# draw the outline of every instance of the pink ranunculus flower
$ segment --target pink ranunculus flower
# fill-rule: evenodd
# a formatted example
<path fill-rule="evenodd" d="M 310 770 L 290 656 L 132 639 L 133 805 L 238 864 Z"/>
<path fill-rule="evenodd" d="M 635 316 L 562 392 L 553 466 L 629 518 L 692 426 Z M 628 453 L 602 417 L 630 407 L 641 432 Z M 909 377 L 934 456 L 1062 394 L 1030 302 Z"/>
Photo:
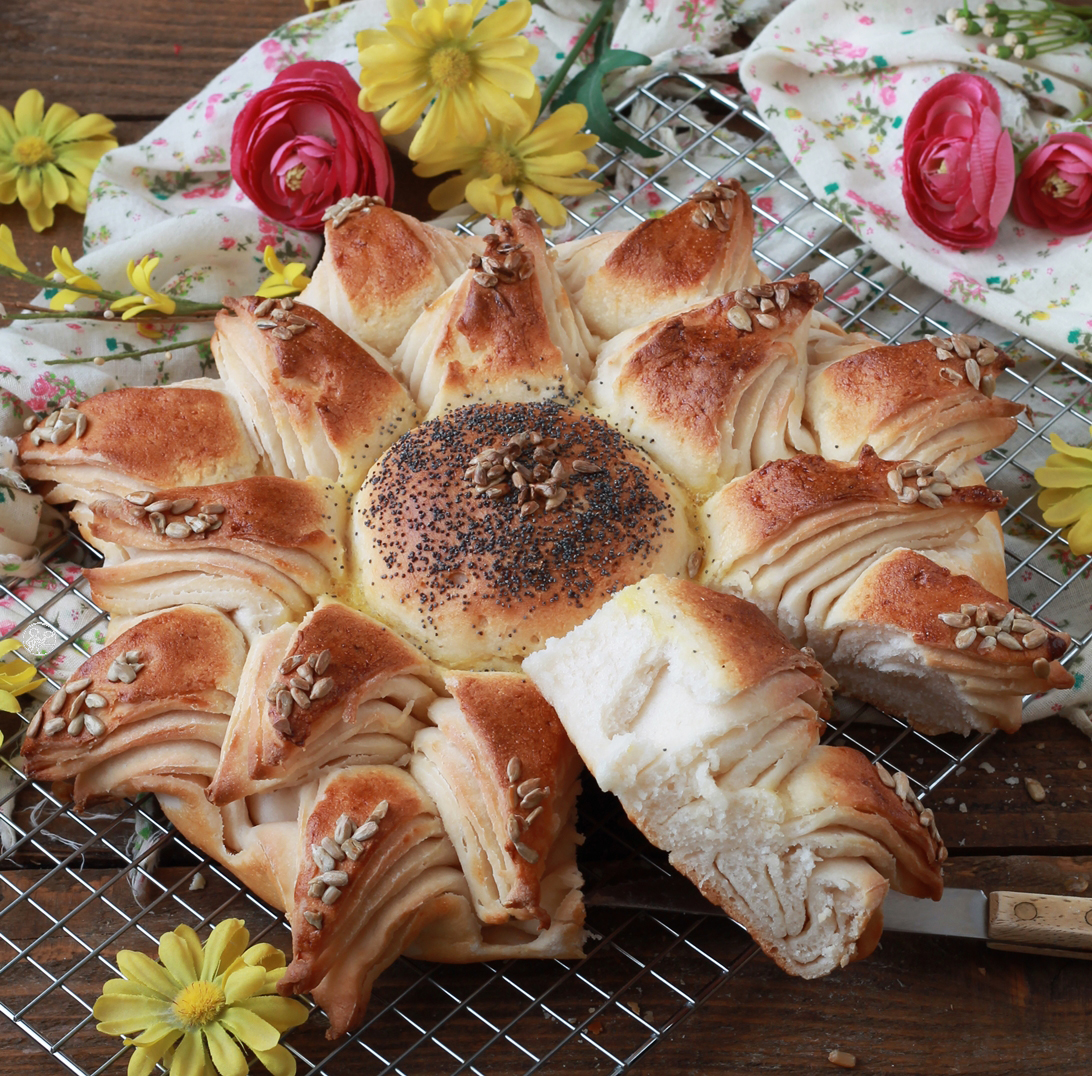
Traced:
<path fill-rule="evenodd" d="M 1092 139 L 1086 134 L 1075 132 L 1053 134 L 1026 158 L 1016 183 L 1013 207 L 1017 217 L 1028 225 L 1045 228 L 1059 235 L 1077 235 L 1092 231 Z"/>
<path fill-rule="evenodd" d="M 1015 180 L 1015 164 L 1010 136 L 1000 121 L 1000 101 L 996 90 L 985 78 L 967 73 L 947 76 L 928 89 L 912 109 L 905 128 L 903 162 L 903 195 L 908 213 L 915 224 L 931 238 L 953 249 L 983 249 L 995 243 L 999 223 L 1010 204 Z"/>
<path fill-rule="evenodd" d="M 390 203 L 394 188 L 391 161 L 374 116 L 358 108 L 359 85 L 340 64 L 324 61 L 307 61 L 290 65 L 275 78 L 271 86 L 254 94 L 239 113 L 232 133 L 231 174 L 259 210 L 274 220 L 303 230 L 321 230 L 324 209 L 352 194 L 375 195 Z"/>

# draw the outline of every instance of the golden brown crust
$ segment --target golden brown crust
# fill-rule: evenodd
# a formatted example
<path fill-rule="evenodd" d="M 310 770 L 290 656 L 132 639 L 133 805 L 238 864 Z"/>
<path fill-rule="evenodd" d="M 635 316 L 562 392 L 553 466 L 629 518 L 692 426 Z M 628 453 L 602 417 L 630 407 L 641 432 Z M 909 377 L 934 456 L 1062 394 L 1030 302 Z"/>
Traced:
<path fill-rule="evenodd" d="M 809 381 L 807 414 L 820 435 L 820 446 L 825 455 L 850 459 L 863 439 L 870 441 L 885 454 L 885 443 L 876 437 L 903 438 L 913 433 L 918 440 L 927 441 L 938 421 L 947 422 L 949 413 L 963 423 L 979 423 L 987 430 L 987 448 L 1002 443 L 1016 428 L 1015 417 L 1023 412 L 1025 406 L 1000 397 L 990 397 L 970 384 L 963 372 L 963 359 L 937 360 L 937 347 L 926 339 L 893 345 L 879 345 L 860 350 L 825 366 Z M 992 378 L 1006 363 L 1000 358 L 985 370 L 984 382 L 992 384 Z M 972 445 L 972 459 L 979 449 Z"/>
<path fill-rule="evenodd" d="M 107 756 L 155 743 L 164 744 L 169 737 L 207 740 L 218 750 L 235 696 L 245 652 L 244 639 L 230 621 L 218 611 L 195 606 L 181 606 L 141 621 L 83 663 L 67 683 L 89 682 L 50 700 L 43 709 L 41 720 L 33 721 L 22 748 L 28 774 L 52 781 L 72 777 L 89 768 L 89 755 Z M 177 710 L 180 714 L 172 731 L 157 726 L 145 736 L 137 726 L 146 719 Z M 122 794 L 114 789 L 96 787 L 95 798 Z M 58 731 L 48 731 L 49 721 L 61 717 L 66 722 Z M 79 712 L 84 716 L 76 733 L 68 730 Z M 177 769 L 186 768 L 186 752 L 182 750 L 176 760 Z M 87 696 L 100 696 L 102 706 L 86 706 Z M 204 728 L 201 716 L 216 715 L 214 724 Z M 117 663 L 127 666 L 123 680 L 114 672 Z"/>
<path fill-rule="evenodd" d="M 92 505 L 94 517 L 89 530 L 96 537 L 134 548 L 154 550 L 230 549 L 254 546 L 305 551 L 329 563 L 340 559 L 340 549 L 328 497 L 338 499 L 336 488 L 316 481 L 307 482 L 272 476 L 258 476 L 240 481 L 206 486 L 185 486 L 162 489 L 156 495 L 157 500 L 192 501 L 194 506 L 183 513 L 165 513 L 167 522 L 181 522 L 186 514 L 201 513 L 203 506 L 221 504 L 225 510 L 217 514 L 222 526 L 177 539 L 155 531 L 147 511 L 123 498 L 104 499 Z"/>
<path fill-rule="evenodd" d="M 531 858 L 520 852 L 509 834 L 504 848 L 519 880 L 507 895 L 505 906 L 526 909 L 538 917 L 543 927 L 549 926 L 549 916 L 540 906 L 540 882 L 547 869 L 550 850 L 560 827 L 567 823 L 568 806 L 558 812 L 558 805 L 572 798 L 572 786 L 584 766 L 552 707 L 527 677 L 504 673 L 455 673 L 446 678 L 446 686 L 459 706 L 471 743 L 502 805 L 501 815 L 523 820 L 519 842 L 534 853 Z M 535 796 L 533 806 L 522 808 L 517 790 L 537 779 L 545 794 Z"/>
<path fill-rule="evenodd" d="M 361 490 L 355 516 L 354 560 L 366 601 L 436 660 L 455 665 L 515 660 L 582 620 L 612 594 L 651 571 L 682 571 L 692 542 L 682 500 L 652 462 L 606 424 L 586 413 L 546 403 L 481 405 L 464 408 L 414 429 L 380 458 Z M 557 509 L 524 516 L 514 487 L 496 500 L 486 497 L 466 475 L 470 458 L 527 430 L 561 441 L 556 451 L 567 471 L 561 483 L 568 497 Z M 596 473 L 573 471 L 577 460 L 588 461 Z"/>
<path fill-rule="evenodd" d="M 604 269 L 616 288 L 634 287 L 658 294 L 671 293 L 687 294 L 701 287 L 723 262 L 725 244 L 735 235 L 745 236 L 749 245 L 753 229 L 753 215 L 750 201 L 737 180 L 730 179 L 719 184 L 724 192 L 732 192 L 731 207 L 722 227 L 701 226 L 695 219 L 695 204 L 689 200 L 662 217 L 647 219 L 628 232 L 604 263 Z"/>
<path fill-rule="evenodd" d="M 793 332 L 822 297 L 822 288 L 805 274 L 782 281 L 791 297 L 773 329 L 756 324 L 748 332 L 734 326 L 726 315 L 740 303 L 730 294 L 655 323 L 635 340 L 618 382 L 618 390 L 633 398 L 649 418 L 669 421 L 684 438 L 710 454 L 719 451 L 724 420 L 735 412 L 741 394 L 757 370 L 769 363 L 771 342 Z"/>
<path fill-rule="evenodd" d="M 772 622 L 754 604 L 732 595 L 715 591 L 686 579 L 651 577 L 640 585 L 645 600 L 659 601 L 663 597 L 674 603 L 685 617 L 687 631 L 693 630 L 711 643 L 719 663 L 718 677 L 730 683 L 737 692 L 761 683 L 782 670 L 801 670 L 821 686 L 824 679 L 823 667 L 811 655 L 792 646 Z M 829 715 L 829 699 L 825 694 L 819 716 L 824 722 Z"/>
<path fill-rule="evenodd" d="M 817 455 L 801 454 L 790 459 L 771 461 L 752 473 L 735 481 L 718 494 L 716 513 L 719 518 L 730 521 L 736 542 L 741 543 L 745 535 L 751 547 L 756 548 L 775 538 L 805 516 L 852 503 L 881 506 L 905 514 L 930 512 L 934 510 L 919 502 L 901 503 L 892 485 L 891 474 L 898 475 L 900 487 L 903 480 L 896 469 L 902 461 L 884 461 L 866 444 L 856 462 L 844 463 L 826 460 Z M 955 488 L 943 498 L 942 507 L 966 509 L 972 514 L 981 514 L 1001 508 L 1008 502 L 1004 494 L 982 485 Z"/>
<path fill-rule="evenodd" d="M 362 303 L 371 307 L 377 320 L 396 310 L 402 297 L 426 289 L 433 290 L 433 298 L 445 285 L 437 276 L 432 252 L 423 240 L 418 230 L 422 225 L 389 208 L 374 206 L 362 212 L 351 213 L 340 225 L 326 224 L 324 260 L 330 263 L 351 303 Z"/>
<path fill-rule="evenodd" d="M 33 431 L 24 434 L 18 443 L 24 473 L 29 479 L 54 480 L 56 467 L 99 465 L 104 472 L 101 490 L 122 493 L 139 488 L 164 488 L 182 484 L 201 485 L 254 474 L 260 461 L 230 398 L 222 390 L 184 385 L 122 388 L 96 395 L 76 405 L 74 409 L 87 418 L 87 430 L 82 436 L 72 436 L 57 446 L 47 442 L 35 445 Z"/>
<path fill-rule="evenodd" d="M 944 650 L 957 651 L 956 637 L 962 629 L 950 626 L 940 619 L 941 614 L 958 613 L 963 605 L 998 609 L 999 616 L 1012 611 L 1018 618 L 1026 615 L 1014 605 L 993 595 L 969 576 L 954 574 L 921 554 L 906 549 L 882 559 L 871 574 L 868 587 L 860 589 L 849 613 L 864 621 L 897 627 L 912 635 L 918 643 Z M 977 646 L 973 657 L 995 666 L 1033 666 L 1036 660 L 1045 658 L 1051 662 L 1049 679 L 1051 687 L 1072 687 L 1072 677 L 1056 661 L 1068 648 L 1071 638 L 1065 633 L 1044 626 L 1045 638 L 1040 645 L 1030 648 L 1011 649 L 1000 645 L 982 654 Z"/>
<path fill-rule="evenodd" d="M 323 437 L 337 456 L 339 471 L 322 475 L 334 479 L 354 474 L 357 483 L 380 452 L 412 421 L 415 411 L 412 399 L 394 376 L 360 345 L 317 310 L 297 302 L 287 312 L 276 308 L 261 319 L 254 314 L 264 301 L 254 297 L 238 299 L 224 298 L 225 311 L 216 317 L 217 336 L 228 339 L 254 373 L 259 375 L 264 390 L 287 411 L 293 430 L 306 449 L 306 440 Z M 257 326 L 277 313 L 306 322 L 304 330 L 285 339 Z M 295 477 L 304 478 L 308 474 L 294 471 Z"/>
<path fill-rule="evenodd" d="M 306 709 L 294 708 L 286 738 L 298 746 L 305 745 L 310 730 L 330 709 L 343 708 L 349 695 L 365 698 L 377 692 L 382 683 L 394 676 L 407 675 L 436 679 L 436 674 L 430 662 L 417 650 L 394 633 L 368 616 L 338 602 L 326 602 L 314 611 L 296 633 L 289 647 L 288 655 L 329 653 L 329 662 L 323 675 L 332 679 L 331 691 Z"/>

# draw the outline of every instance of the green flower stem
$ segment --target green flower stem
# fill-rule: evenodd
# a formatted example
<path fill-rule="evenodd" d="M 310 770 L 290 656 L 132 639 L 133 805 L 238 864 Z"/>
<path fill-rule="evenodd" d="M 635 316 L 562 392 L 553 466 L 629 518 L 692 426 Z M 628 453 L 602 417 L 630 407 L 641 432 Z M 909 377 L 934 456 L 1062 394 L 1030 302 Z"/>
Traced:
<path fill-rule="evenodd" d="M 106 289 L 92 290 L 77 284 L 59 283 L 51 277 L 47 278 L 26 272 L 22 272 L 7 266 L 0 265 L 0 274 L 34 285 L 40 289 L 71 290 L 83 296 L 112 301 L 128 297 L 137 292 L 122 292 Z M 173 317 L 207 312 L 214 313 L 222 309 L 221 304 L 203 303 L 171 296 L 169 292 L 163 292 L 176 303 L 176 311 Z M 69 317 L 75 316 L 70 312 L 58 312 Z M 23 304 L 25 309 L 34 309 L 28 304 Z"/>
<path fill-rule="evenodd" d="M 602 0 L 588 24 L 547 85 L 543 93 L 540 114 L 545 113 L 549 103 L 559 90 L 570 68 L 613 9 L 613 0 Z"/>
<path fill-rule="evenodd" d="M 44 360 L 44 365 L 71 365 L 112 361 L 135 358 L 147 355 L 168 352 L 192 346 L 208 343 L 211 337 L 205 337 L 193 340 L 169 343 L 164 345 L 138 350 L 130 350 L 104 355 L 80 357 L 67 357 L 62 359 Z"/>

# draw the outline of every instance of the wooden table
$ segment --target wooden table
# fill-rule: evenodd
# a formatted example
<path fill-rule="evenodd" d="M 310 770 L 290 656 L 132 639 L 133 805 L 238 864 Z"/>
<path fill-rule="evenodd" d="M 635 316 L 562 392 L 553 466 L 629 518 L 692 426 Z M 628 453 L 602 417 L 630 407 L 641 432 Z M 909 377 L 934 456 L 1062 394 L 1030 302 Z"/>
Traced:
<path fill-rule="evenodd" d="M 1092 1063 L 1092 962 L 1031 957 L 988 950 L 978 943 L 887 934 L 872 958 L 821 981 L 805 982 L 785 977 L 766 958 L 757 958 L 635 1064 L 642 1073 L 810 1073 L 836 1071 L 825 1058 L 836 1047 L 853 1052 L 861 1072 L 992 1074 L 1084 1074 Z M 0 102 L 11 108 L 21 91 L 30 86 L 83 112 L 99 111 L 115 119 L 120 142 L 137 140 L 271 28 L 304 12 L 303 0 L 270 0 L 240 4 L 215 0 L 48 3 L 43 0 L 11 0 L 0 7 Z M 992 741 L 930 804 L 952 853 L 946 871 L 947 884 L 1092 895 L 1092 744 L 1071 726 L 1056 719 Z M 81 217 L 60 208 L 55 227 L 39 236 L 32 232 L 19 205 L 0 208 L 0 222 L 11 226 L 20 255 L 33 271 L 48 274 L 53 244 L 81 251 Z M 7 1076 L 39 1076 L 63 1069 L 12 1025 L 0 1019 L 0 1070 Z M 1033 804 L 1022 786 L 1005 783 L 1009 776 L 1035 776 L 1048 792 L 1045 802 Z M 0 303 L 28 296 L 0 277 Z M 19 986 L 10 979 L 0 982 L 0 997 L 14 997 Z"/>

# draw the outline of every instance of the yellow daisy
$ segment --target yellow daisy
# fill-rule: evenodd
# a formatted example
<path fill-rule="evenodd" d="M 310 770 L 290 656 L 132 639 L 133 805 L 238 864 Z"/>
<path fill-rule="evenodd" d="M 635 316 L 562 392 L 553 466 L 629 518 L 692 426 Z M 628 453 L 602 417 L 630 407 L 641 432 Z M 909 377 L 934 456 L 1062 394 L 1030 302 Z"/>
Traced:
<path fill-rule="evenodd" d="M 1035 473 L 1035 480 L 1044 488 L 1037 499 L 1044 521 L 1049 527 L 1069 527 L 1063 534 L 1074 554 L 1092 553 L 1092 447 L 1082 447 L 1070 445 L 1053 432 L 1049 438 L 1055 451 Z"/>
<path fill-rule="evenodd" d="M 565 222 L 565 211 L 557 196 L 584 195 L 600 187 L 596 181 L 573 175 L 591 167 L 584 152 L 598 142 L 597 136 L 580 132 L 588 120 L 585 106 L 574 103 L 562 106 L 535 128 L 541 99 L 537 88 L 530 99 L 523 103 L 518 124 L 497 124 L 476 144 L 461 144 L 452 139 L 415 166 L 415 173 L 429 178 L 456 169 L 460 174 L 442 182 L 430 193 L 429 202 L 436 209 L 447 210 L 466 200 L 478 211 L 497 218 L 510 219 L 518 192 L 549 226 L 559 227 Z"/>
<path fill-rule="evenodd" d="M 278 1043 L 281 1033 L 306 1021 L 308 1010 L 301 1002 L 277 996 L 275 987 L 285 972 L 285 955 L 265 942 L 248 947 L 249 933 L 240 919 L 228 919 L 215 926 L 203 950 L 194 930 L 184 925 L 161 936 L 159 947 L 160 964 L 140 952 L 121 950 L 116 959 L 124 978 L 108 980 L 93 1009 L 99 1031 L 109 1035 L 133 1036 L 125 1041 L 136 1048 L 128 1066 L 128 1076 L 148 1076 L 160 1060 L 169 1065 L 169 1076 L 246 1076 L 249 1062 L 240 1045 L 247 1047 L 274 1076 L 293 1076 L 297 1067 L 293 1055 Z"/>
<path fill-rule="evenodd" d="M 306 266 L 304 262 L 294 262 L 286 265 L 280 261 L 272 245 L 265 247 L 264 256 L 264 264 L 271 274 L 261 285 L 255 294 L 264 298 L 277 298 L 298 293 L 311 281 L 304 273 Z"/>
<path fill-rule="evenodd" d="M 539 50 L 518 33 L 528 22 L 532 11 L 529 0 L 513 0 L 474 24 L 485 0 L 451 4 L 446 0 L 426 0 L 422 8 L 412 0 L 388 0 L 389 21 L 383 29 L 361 31 L 357 38 L 361 65 L 361 107 L 368 112 L 390 107 L 381 120 L 382 130 L 392 134 L 408 129 L 435 99 L 411 144 L 408 156 L 417 159 L 454 134 L 477 143 L 485 134 L 485 115 L 512 124 L 519 123 L 520 103 L 534 93 L 535 81 L 531 71 Z"/>
<path fill-rule="evenodd" d="M 55 205 L 67 205 L 80 213 L 85 212 L 90 177 L 103 154 L 117 146 L 116 140 L 108 135 L 114 128 L 113 122 L 98 113 L 82 116 L 66 105 L 55 103 L 45 113 L 43 96 L 37 89 L 28 89 L 19 98 L 12 113 L 0 105 L 0 203 L 12 204 L 17 198 L 26 210 L 32 227 L 39 232 L 53 224 Z"/>
<path fill-rule="evenodd" d="M 174 314 L 177 304 L 172 298 L 156 290 L 151 283 L 151 275 L 160 262 L 160 257 L 144 256 L 138 264 L 130 260 L 127 269 L 127 276 L 136 293 L 117 300 L 111 304 L 110 309 L 116 311 L 123 311 L 122 320 L 128 320 L 143 312 L 158 311 L 167 315 Z"/>

